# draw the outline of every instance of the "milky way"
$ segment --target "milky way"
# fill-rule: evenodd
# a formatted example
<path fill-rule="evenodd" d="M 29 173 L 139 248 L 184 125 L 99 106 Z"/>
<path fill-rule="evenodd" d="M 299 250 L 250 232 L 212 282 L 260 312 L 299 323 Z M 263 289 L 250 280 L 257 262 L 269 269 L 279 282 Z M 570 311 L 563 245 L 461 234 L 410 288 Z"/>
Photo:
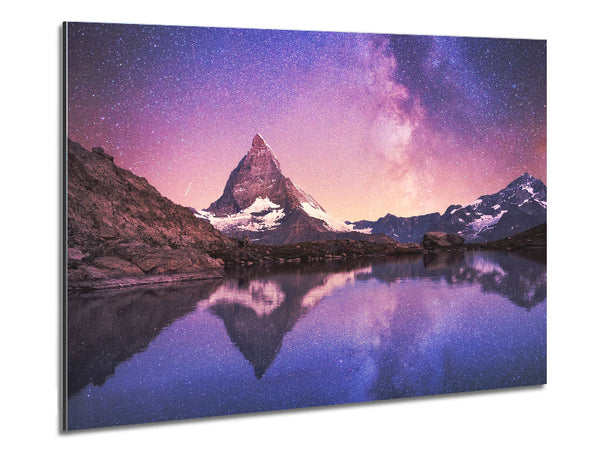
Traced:
<path fill-rule="evenodd" d="M 526 171 L 546 182 L 546 41 L 341 33 L 70 23 L 68 27 L 68 136 L 88 148 L 99 145 L 115 157 L 115 163 L 147 178 L 162 194 L 181 204 L 205 208 L 221 194 L 229 173 L 248 150 L 255 132 L 262 134 L 278 156 L 284 174 L 309 193 L 332 215 L 345 219 L 375 219 L 387 213 L 404 216 L 444 210 L 450 204 L 467 204 L 481 195 L 495 192 Z"/>

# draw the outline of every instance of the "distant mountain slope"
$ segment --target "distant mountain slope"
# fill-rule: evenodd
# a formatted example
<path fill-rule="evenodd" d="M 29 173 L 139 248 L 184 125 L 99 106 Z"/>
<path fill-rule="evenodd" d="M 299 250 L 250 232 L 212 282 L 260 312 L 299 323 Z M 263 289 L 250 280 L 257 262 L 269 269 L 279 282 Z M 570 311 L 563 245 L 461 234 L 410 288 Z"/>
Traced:
<path fill-rule="evenodd" d="M 442 215 L 438 213 L 409 217 L 397 217 L 390 214 L 375 221 L 359 221 L 352 224 L 357 229 L 369 230 L 374 233 L 383 233 L 401 242 L 418 242 L 427 231 L 441 231 L 460 234 L 467 242 L 488 242 L 505 238 L 546 222 L 546 187 L 543 182 L 526 173 L 513 181 L 505 188 L 492 195 L 483 195 L 469 205 L 450 205 Z"/>
<path fill-rule="evenodd" d="M 512 236 L 488 243 L 484 244 L 471 244 L 465 247 L 468 248 L 501 249 L 532 250 L 542 250 L 544 256 L 547 243 L 547 224 L 545 223 Z M 536 257 L 540 257 L 540 252 L 538 252 Z"/>
<path fill-rule="evenodd" d="M 355 231 L 354 227 L 330 216 L 316 200 L 299 188 L 288 178 L 283 175 L 279 162 L 271 148 L 258 133 L 253 139 L 251 148 L 231 173 L 226 184 L 222 195 L 205 210 L 196 213 L 197 217 L 208 219 L 217 228 L 228 236 L 240 238 L 247 237 L 255 242 L 274 244 L 285 244 L 294 242 L 337 239 L 377 240 L 386 241 L 385 236 L 372 235 Z"/>
<path fill-rule="evenodd" d="M 356 229 L 370 229 L 372 233 L 383 233 L 401 242 L 421 242 L 426 232 L 438 229 L 441 219 L 439 212 L 425 215 L 409 217 L 399 217 L 389 214 L 373 222 L 369 221 L 362 221 L 354 223 Z"/>

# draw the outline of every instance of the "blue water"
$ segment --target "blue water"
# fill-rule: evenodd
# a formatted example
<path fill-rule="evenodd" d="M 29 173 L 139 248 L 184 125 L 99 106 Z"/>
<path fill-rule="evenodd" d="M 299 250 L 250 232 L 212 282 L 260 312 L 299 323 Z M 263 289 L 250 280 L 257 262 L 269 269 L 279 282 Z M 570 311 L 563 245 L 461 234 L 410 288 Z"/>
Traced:
<path fill-rule="evenodd" d="M 297 265 L 265 270 L 240 271 L 221 281 L 69 296 L 69 373 L 68 428 L 74 429 L 200 417 L 539 384 L 546 383 L 546 267 L 543 260 L 502 252 L 479 252 L 367 262 L 334 263 L 313 266 Z"/>

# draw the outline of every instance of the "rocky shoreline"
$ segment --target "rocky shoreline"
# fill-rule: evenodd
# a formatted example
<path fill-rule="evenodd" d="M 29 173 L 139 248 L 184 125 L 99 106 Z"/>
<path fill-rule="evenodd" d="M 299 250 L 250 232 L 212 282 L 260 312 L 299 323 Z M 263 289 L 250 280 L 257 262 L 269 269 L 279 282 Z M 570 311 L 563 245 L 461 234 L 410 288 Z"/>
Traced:
<path fill-rule="evenodd" d="M 93 290 L 116 289 L 173 283 L 217 279 L 221 279 L 224 275 L 215 273 L 211 271 L 202 271 L 193 273 L 183 273 L 167 275 L 147 275 L 108 279 L 98 279 L 80 280 L 69 284 L 69 290 L 88 291 Z"/>
<path fill-rule="evenodd" d="M 422 247 L 418 244 L 382 243 L 366 241 L 344 240 L 337 240 L 309 242 L 302 242 L 282 245 L 252 244 L 246 240 L 241 240 L 237 249 L 225 248 L 220 251 L 210 252 L 211 257 L 220 259 L 228 266 L 243 266 L 257 264 L 276 264 L 310 262 L 350 259 L 358 258 L 417 254 L 422 252 Z"/>
<path fill-rule="evenodd" d="M 166 247 L 152 247 L 142 243 L 109 242 L 104 244 L 91 254 L 85 254 L 75 248 L 70 248 L 68 264 L 69 290 L 92 290 L 118 288 L 184 281 L 220 278 L 225 277 L 225 268 L 306 263 L 420 254 L 424 250 L 419 244 L 380 243 L 364 241 L 340 240 L 317 242 L 306 242 L 284 245 L 251 244 L 246 240 L 238 240 L 235 246 L 224 246 L 204 252 L 200 252 L 193 249 L 174 249 Z"/>
<path fill-rule="evenodd" d="M 483 250 L 531 251 L 546 253 L 546 224 L 504 240 L 483 244 L 466 244 L 460 236 L 441 232 L 426 233 L 421 244 L 380 243 L 366 241 L 338 240 L 315 242 L 305 242 L 283 245 L 252 244 L 247 240 L 237 240 L 237 245 L 224 246 L 204 252 L 195 252 L 191 249 L 154 248 L 144 244 L 115 242 L 104 244 L 92 255 L 84 255 L 76 249 L 69 249 L 69 290 L 90 290 L 109 289 L 208 279 L 224 278 L 226 271 L 253 266 L 262 267 L 301 264 L 316 264 L 329 261 L 360 260 L 423 254 L 426 258 L 436 254 Z"/>
<path fill-rule="evenodd" d="M 465 249 L 472 250 L 545 250 L 547 246 L 547 224 L 545 223 L 528 230 L 503 239 L 487 243 L 479 244 L 465 244 Z"/>

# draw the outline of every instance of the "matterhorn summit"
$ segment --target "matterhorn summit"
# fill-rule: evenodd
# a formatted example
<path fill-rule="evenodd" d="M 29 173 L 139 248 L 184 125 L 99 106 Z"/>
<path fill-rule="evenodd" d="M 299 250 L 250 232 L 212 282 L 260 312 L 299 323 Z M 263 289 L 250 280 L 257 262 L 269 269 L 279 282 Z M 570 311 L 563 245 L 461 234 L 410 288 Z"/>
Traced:
<path fill-rule="evenodd" d="M 260 134 L 256 134 L 253 139 L 251 152 L 253 150 L 257 150 L 257 151 L 262 149 L 271 150 L 270 146 L 268 145 L 264 139 Z"/>
<path fill-rule="evenodd" d="M 256 134 L 253 139 L 251 148 L 231 173 L 221 197 L 209 206 L 206 210 L 218 217 L 222 217 L 240 212 L 254 204 L 257 199 L 261 198 L 266 199 L 288 212 L 304 203 L 308 203 L 314 208 L 323 211 L 322 207 L 312 198 L 295 186 L 293 182 L 282 174 L 280 164 L 271 148 L 260 134 Z"/>
<path fill-rule="evenodd" d="M 316 200 L 294 184 L 289 178 L 283 175 L 278 159 L 269 145 L 260 134 L 256 134 L 252 141 L 252 146 L 231 173 L 226 184 L 222 195 L 205 210 L 198 212 L 198 217 L 209 220 L 217 229 L 233 237 L 247 237 L 254 241 L 280 244 L 308 240 L 318 240 L 340 238 L 336 233 L 351 233 L 354 227 L 328 215 L 324 209 Z M 352 233 L 360 238 L 365 233 Z"/>

